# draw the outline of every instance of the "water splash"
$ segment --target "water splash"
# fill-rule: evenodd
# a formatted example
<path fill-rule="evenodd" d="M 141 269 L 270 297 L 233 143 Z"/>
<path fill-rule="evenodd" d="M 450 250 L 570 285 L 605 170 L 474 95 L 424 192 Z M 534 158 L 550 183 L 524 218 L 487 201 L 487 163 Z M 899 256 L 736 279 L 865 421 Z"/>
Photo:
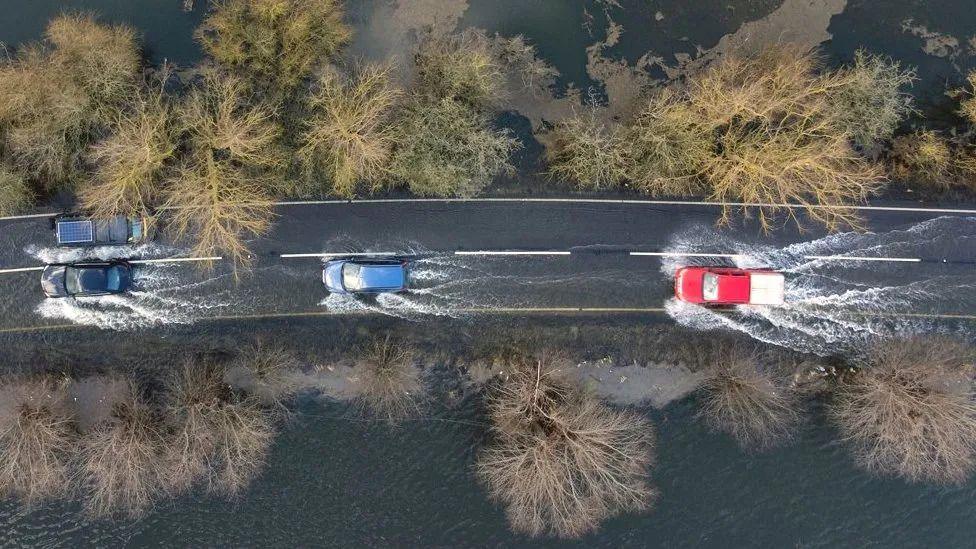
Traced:
<path fill-rule="evenodd" d="M 971 262 L 976 251 L 976 218 L 941 217 L 894 231 L 879 233 L 841 233 L 780 248 L 760 244 L 739 242 L 708 227 L 698 227 L 677 236 L 667 251 L 682 252 L 707 250 L 744 256 L 723 262 L 708 258 L 668 258 L 662 262 L 662 272 L 671 277 L 678 266 L 727 264 L 742 267 L 767 267 L 787 273 L 786 303 L 779 307 L 738 307 L 731 311 L 716 310 L 671 300 L 666 303 L 666 310 L 678 323 L 701 330 L 723 328 L 743 332 L 758 340 L 821 355 L 827 355 L 854 349 L 880 337 L 922 333 L 941 329 L 937 321 L 923 315 L 941 313 L 964 313 L 976 309 L 976 274 L 971 267 L 936 263 L 857 263 L 809 259 L 805 256 L 849 255 L 887 257 L 949 258 L 955 261 Z"/>
<path fill-rule="evenodd" d="M 229 291 L 209 292 L 223 276 L 213 276 L 200 280 L 186 281 L 186 267 L 171 265 L 136 266 L 133 271 L 133 288 L 128 294 L 72 298 L 51 298 L 43 300 L 34 311 L 42 317 L 69 321 L 73 323 L 115 330 L 131 330 L 160 325 L 193 323 L 215 309 L 227 307 L 234 302 Z"/>

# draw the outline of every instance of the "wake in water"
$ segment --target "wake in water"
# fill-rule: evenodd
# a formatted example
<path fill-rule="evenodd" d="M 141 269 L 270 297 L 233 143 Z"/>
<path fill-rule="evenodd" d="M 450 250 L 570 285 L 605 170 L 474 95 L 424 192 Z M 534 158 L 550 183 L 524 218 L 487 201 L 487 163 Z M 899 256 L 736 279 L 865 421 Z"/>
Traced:
<path fill-rule="evenodd" d="M 159 264 L 133 266 L 133 288 L 128 294 L 72 298 L 47 298 L 37 306 L 36 312 L 46 318 L 66 320 L 74 323 L 116 330 L 130 330 L 165 324 L 189 324 L 201 318 L 214 309 L 222 308 L 232 304 L 233 300 L 228 290 L 210 291 L 220 286 L 219 280 L 229 275 L 212 276 L 187 283 L 188 266 Z"/>
<path fill-rule="evenodd" d="M 743 332 L 759 340 L 803 351 L 824 355 L 855 348 L 880 337 L 918 333 L 937 330 L 936 320 L 924 316 L 934 314 L 966 314 L 976 310 L 976 274 L 971 264 L 829 261 L 806 256 L 846 255 L 876 257 L 916 257 L 936 261 L 972 262 L 976 257 L 976 218 L 941 217 L 900 230 L 881 233 L 842 233 L 781 248 L 737 242 L 712 228 L 698 227 L 675 238 L 668 251 L 681 252 L 704 250 L 742 255 L 726 264 L 742 267 L 765 267 L 784 272 L 787 278 L 786 305 L 778 307 L 738 307 L 733 312 L 710 309 L 670 299 L 666 305 L 667 312 L 680 324 L 699 329 L 725 328 Z M 661 271 L 670 277 L 680 265 L 711 265 L 722 262 L 706 258 L 667 258 Z"/>

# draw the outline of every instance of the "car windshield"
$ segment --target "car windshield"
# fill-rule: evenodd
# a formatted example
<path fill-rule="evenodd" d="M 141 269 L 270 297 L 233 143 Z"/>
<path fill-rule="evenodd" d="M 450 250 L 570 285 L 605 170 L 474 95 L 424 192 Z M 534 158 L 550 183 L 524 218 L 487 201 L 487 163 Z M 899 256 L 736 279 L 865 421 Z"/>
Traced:
<path fill-rule="evenodd" d="M 346 290 L 356 290 L 360 289 L 361 283 L 360 275 L 361 267 L 360 265 L 352 263 L 345 263 L 342 269 L 343 285 Z"/>
<path fill-rule="evenodd" d="M 706 273 L 703 278 L 703 297 L 705 300 L 712 301 L 717 300 L 718 296 L 718 284 L 719 276 L 713 273 Z"/>
<path fill-rule="evenodd" d="M 81 270 L 71 267 L 67 267 L 65 270 L 65 288 L 68 294 L 74 294 L 79 293 L 81 289 L 80 278 Z"/>

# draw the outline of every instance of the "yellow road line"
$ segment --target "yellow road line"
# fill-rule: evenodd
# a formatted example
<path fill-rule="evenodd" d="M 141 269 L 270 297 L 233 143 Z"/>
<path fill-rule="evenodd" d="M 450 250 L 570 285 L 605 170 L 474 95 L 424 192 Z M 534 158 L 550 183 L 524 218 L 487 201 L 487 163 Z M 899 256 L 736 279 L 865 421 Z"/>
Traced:
<path fill-rule="evenodd" d="M 466 308 L 454 309 L 450 312 L 470 314 L 550 314 L 554 315 L 567 314 L 661 314 L 667 310 L 659 307 L 579 307 L 513 307 L 511 308 Z M 367 310 L 353 311 L 323 311 L 312 311 L 272 313 L 261 313 L 237 315 L 221 315 L 200 319 L 199 322 L 216 321 L 249 320 L 266 320 L 296 318 L 385 315 L 382 311 Z M 945 314 L 931 313 L 839 311 L 840 315 L 888 318 L 915 318 L 976 321 L 976 314 Z M 78 324 L 54 324 L 47 325 L 0 328 L 0 334 L 11 334 L 83 328 L 98 328 L 94 326 Z"/>

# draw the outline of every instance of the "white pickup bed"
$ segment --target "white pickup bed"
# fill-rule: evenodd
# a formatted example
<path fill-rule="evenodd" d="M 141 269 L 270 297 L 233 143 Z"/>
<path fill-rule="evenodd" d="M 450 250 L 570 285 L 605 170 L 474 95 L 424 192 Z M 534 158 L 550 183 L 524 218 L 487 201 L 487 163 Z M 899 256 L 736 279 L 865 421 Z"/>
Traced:
<path fill-rule="evenodd" d="M 782 305 L 785 300 L 785 279 L 782 273 L 767 272 L 752 272 L 750 275 L 750 304 L 755 305 Z"/>

